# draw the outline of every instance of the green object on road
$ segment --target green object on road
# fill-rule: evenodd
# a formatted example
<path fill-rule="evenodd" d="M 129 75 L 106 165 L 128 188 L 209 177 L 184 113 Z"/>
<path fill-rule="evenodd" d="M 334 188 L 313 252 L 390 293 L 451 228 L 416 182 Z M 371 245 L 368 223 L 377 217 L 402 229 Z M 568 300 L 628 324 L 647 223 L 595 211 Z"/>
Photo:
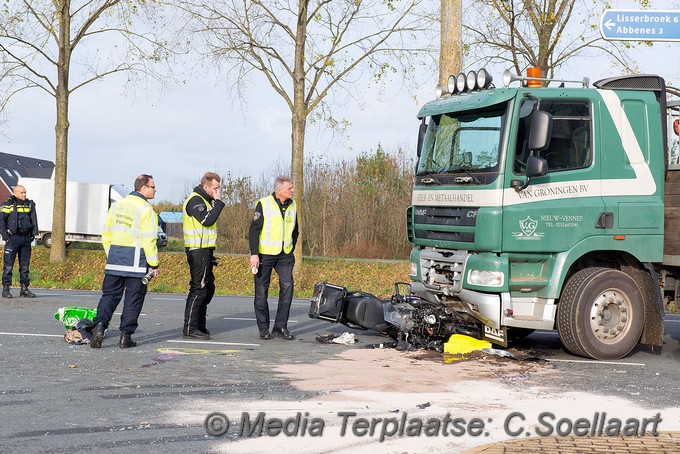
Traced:
<path fill-rule="evenodd" d="M 97 314 L 97 310 L 95 309 L 86 308 L 75 306 L 66 306 L 58 309 L 54 316 L 57 320 L 61 321 L 66 329 L 74 328 L 79 321 L 85 319 L 93 321 Z"/>

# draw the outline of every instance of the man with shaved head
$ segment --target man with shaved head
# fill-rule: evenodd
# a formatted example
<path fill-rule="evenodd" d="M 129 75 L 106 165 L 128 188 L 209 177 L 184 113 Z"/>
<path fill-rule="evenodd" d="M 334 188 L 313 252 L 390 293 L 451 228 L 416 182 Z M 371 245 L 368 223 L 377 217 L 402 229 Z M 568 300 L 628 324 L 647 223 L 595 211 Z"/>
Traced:
<path fill-rule="evenodd" d="M 31 298 L 36 297 L 28 288 L 30 283 L 29 274 L 29 266 L 31 254 L 31 244 L 38 233 L 38 226 L 34 201 L 27 199 L 26 190 L 22 185 L 16 185 L 13 190 L 13 194 L 0 208 L 0 235 L 5 242 L 2 278 L 3 289 L 2 298 L 13 298 L 10 291 L 14 262 L 18 254 L 19 260 L 20 282 L 21 287 L 20 296 Z"/>

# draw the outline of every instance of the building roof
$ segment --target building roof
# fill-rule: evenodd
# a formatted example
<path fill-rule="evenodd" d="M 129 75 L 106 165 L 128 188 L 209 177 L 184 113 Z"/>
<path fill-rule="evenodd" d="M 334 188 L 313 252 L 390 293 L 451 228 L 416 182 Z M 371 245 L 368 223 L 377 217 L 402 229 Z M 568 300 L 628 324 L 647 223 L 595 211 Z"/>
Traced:
<path fill-rule="evenodd" d="M 55 165 L 52 161 L 5 153 L 0 152 L 0 202 L 5 200 L 12 194 L 12 188 L 17 184 L 19 177 L 47 178 L 51 178 L 53 174 Z"/>

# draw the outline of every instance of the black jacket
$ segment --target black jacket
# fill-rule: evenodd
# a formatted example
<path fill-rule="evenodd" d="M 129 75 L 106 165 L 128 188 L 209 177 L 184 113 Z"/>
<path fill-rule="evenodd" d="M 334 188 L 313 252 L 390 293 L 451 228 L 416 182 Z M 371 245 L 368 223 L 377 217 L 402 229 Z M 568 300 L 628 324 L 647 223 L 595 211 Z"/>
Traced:
<path fill-rule="evenodd" d="M 18 200 L 13 194 L 0 208 L 0 234 L 5 242 L 10 236 L 19 233 L 26 234 L 35 237 L 39 232 L 35 204 L 32 200 L 27 199 L 23 201 Z M 24 218 L 21 226 L 19 221 L 20 217 L 17 211 L 17 206 L 29 207 L 29 213 Z"/>

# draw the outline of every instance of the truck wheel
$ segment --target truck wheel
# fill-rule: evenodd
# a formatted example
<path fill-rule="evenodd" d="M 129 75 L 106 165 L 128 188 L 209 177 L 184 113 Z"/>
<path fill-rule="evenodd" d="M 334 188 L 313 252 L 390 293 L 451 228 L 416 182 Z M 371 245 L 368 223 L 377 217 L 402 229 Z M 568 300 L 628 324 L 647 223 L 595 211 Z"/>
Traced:
<path fill-rule="evenodd" d="M 52 244 L 52 240 L 50 232 L 46 234 L 44 234 L 42 238 L 43 245 L 47 248 L 51 248 Z"/>
<path fill-rule="evenodd" d="M 557 328 L 562 342 L 566 349 L 576 355 L 603 360 L 619 359 L 627 355 L 636 345 L 640 338 L 644 322 L 643 295 L 635 281 L 629 276 L 621 271 L 607 268 L 590 268 L 579 271 L 568 280 L 557 307 Z"/>

